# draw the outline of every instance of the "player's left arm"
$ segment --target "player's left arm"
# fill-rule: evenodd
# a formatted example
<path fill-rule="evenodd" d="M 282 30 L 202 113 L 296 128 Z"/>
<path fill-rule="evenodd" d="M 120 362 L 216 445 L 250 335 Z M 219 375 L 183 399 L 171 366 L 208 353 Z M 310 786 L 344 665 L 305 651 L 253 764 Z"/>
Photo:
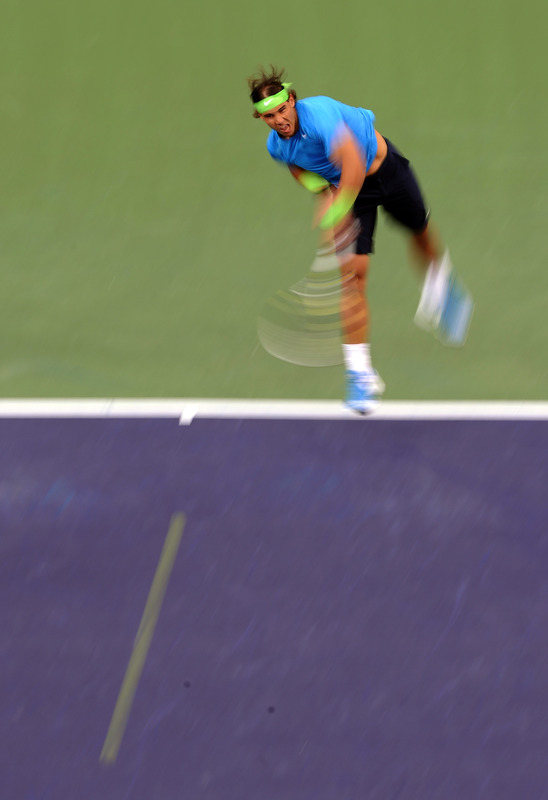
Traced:
<path fill-rule="evenodd" d="M 363 184 L 366 174 L 365 164 L 358 144 L 353 134 L 347 129 L 332 152 L 331 160 L 341 169 L 341 177 L 335 199 L 342 193 L 346 193 L 352 197 L 352 203 L 354 202 Z"/>
<path fill-rule="evenodd" d="M 358 144 L 352 133 L 347 128 L 338 138 L 330 156 L 331 161 L 341 170 L 341 176 L 338 188 L 329 199 L 328 205 L 324 204 L 320 211 L 319 226 L 324 229 L 334 229 L 345 223 L 366 176 L 366 170 L 364 160 Z"/>

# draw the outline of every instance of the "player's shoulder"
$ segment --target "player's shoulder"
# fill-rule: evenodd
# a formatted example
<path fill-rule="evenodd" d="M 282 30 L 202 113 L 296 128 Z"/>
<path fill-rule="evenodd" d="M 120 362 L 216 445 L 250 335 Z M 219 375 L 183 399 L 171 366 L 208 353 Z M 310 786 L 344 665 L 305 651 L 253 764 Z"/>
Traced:
<path fill-rule="evenodd" d="M 323 110 L 336 108 L 339 104 L 335 99 L 327 96 L 320 95 L 316 96 L 307 97 L 297 101 L 297 106 L 298 110 L 303 109 L 312 113 Z"/>
<path fill-rule="evenodd" d="M 325 141 L 326 139 L 330 139 L 336 127 L 340 124 L 342 117 L 338 102 L 332 98 L 327 96 L 314 96 L 305 98 L 297 102 L 297 111 L 299 118 L 299 124 L 301 129 L 312 141 L 317 140 Z"/>
<path fill-rule="evenodd" d="M 297 111 L 299 115 L 299 119 L 305 124 L 322 129 L 337 122 L 341 116 L 341 108 L 342 104 L 330 97 L 321 95 L 322 96 L 314 96 L 305 98 L 297 102 Z"/>

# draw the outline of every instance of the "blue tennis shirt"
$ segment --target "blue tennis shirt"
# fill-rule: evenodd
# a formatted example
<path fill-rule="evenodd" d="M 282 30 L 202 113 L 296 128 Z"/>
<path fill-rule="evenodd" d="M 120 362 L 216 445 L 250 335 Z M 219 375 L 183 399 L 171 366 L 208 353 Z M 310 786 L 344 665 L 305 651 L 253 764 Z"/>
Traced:
<path fill-rule="evenodd" d="M 362 152 L 367 172 L 377 153 L 377 144 L 374 126 L 375 115 L 372 111 L 347 105 L 326 96 L 316 96 L 297 101 L 296 106 L 299 126 L 295 136 L 285 139 L 272 129 L 267 140 L 267 149 L 274 160 L 290 165 L 294 165 L 319 174 L 334 185 L 338 185 L 341 174 L 340 168 L 331 162 L 330 155 L 337 145 L 340 137 L 346 128 L 352 132 Z"/>

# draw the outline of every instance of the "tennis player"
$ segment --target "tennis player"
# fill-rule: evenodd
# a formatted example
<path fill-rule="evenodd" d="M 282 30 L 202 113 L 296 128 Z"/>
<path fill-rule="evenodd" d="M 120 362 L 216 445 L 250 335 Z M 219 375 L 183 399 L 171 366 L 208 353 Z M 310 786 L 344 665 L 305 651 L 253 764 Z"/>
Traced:
<path fill-rule="evenodd" d="M 429 212 L 409 162 L 374 126 L 375 115 L 370 110 L 349 106 L 328 97 L 320 96 L 298 100 L 295 91 L 283 79 L 284 71 L 273 68 L 268 73 L 262 67 L 258 74 L 248 80 L 255 117 L 263 120 L 271 129 L 266 144 L 272 159 L 287 165 L 293 176 L 308 190 L 318 195 L 316 222 L 322 232 L 324 243 L 332 241 L 335 247 L 345 239 L 345 233 L 356 228 L 359 232 L 349 252 L 339 253 L 344 288 L 341 306 L 344 360 L 346 368 L 346 405 L 360 413 L 368 413 L 376 404 L 385 386 L 371 363 L 367 293 L 367 278 L 379 205 L 407 231 L 424 275 L 422 292 L 415 320 L 421 327 L 436 332 L 445 343 L 460 344 L 463 333 L 462 307 L 457 315 L 447 313 L 448 290 L 452 283 L 452 269 L 448 253 L 443 253 L 429 223 Z"/>

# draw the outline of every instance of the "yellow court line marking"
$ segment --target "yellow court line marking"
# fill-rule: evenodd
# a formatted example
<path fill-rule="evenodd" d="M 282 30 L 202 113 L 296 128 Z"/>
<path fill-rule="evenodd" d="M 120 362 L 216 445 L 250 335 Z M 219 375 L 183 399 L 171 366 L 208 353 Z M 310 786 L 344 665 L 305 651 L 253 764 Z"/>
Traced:
<path fill-rule="evenodd" d="M 137 688 L 147 656 L 181 538 L 186 520 L 184 513 L 176 513 L 172 517 L 136 637 L 133 648 L 100 757 L 100 761 L 111 764 L 116 761 Z"/>

